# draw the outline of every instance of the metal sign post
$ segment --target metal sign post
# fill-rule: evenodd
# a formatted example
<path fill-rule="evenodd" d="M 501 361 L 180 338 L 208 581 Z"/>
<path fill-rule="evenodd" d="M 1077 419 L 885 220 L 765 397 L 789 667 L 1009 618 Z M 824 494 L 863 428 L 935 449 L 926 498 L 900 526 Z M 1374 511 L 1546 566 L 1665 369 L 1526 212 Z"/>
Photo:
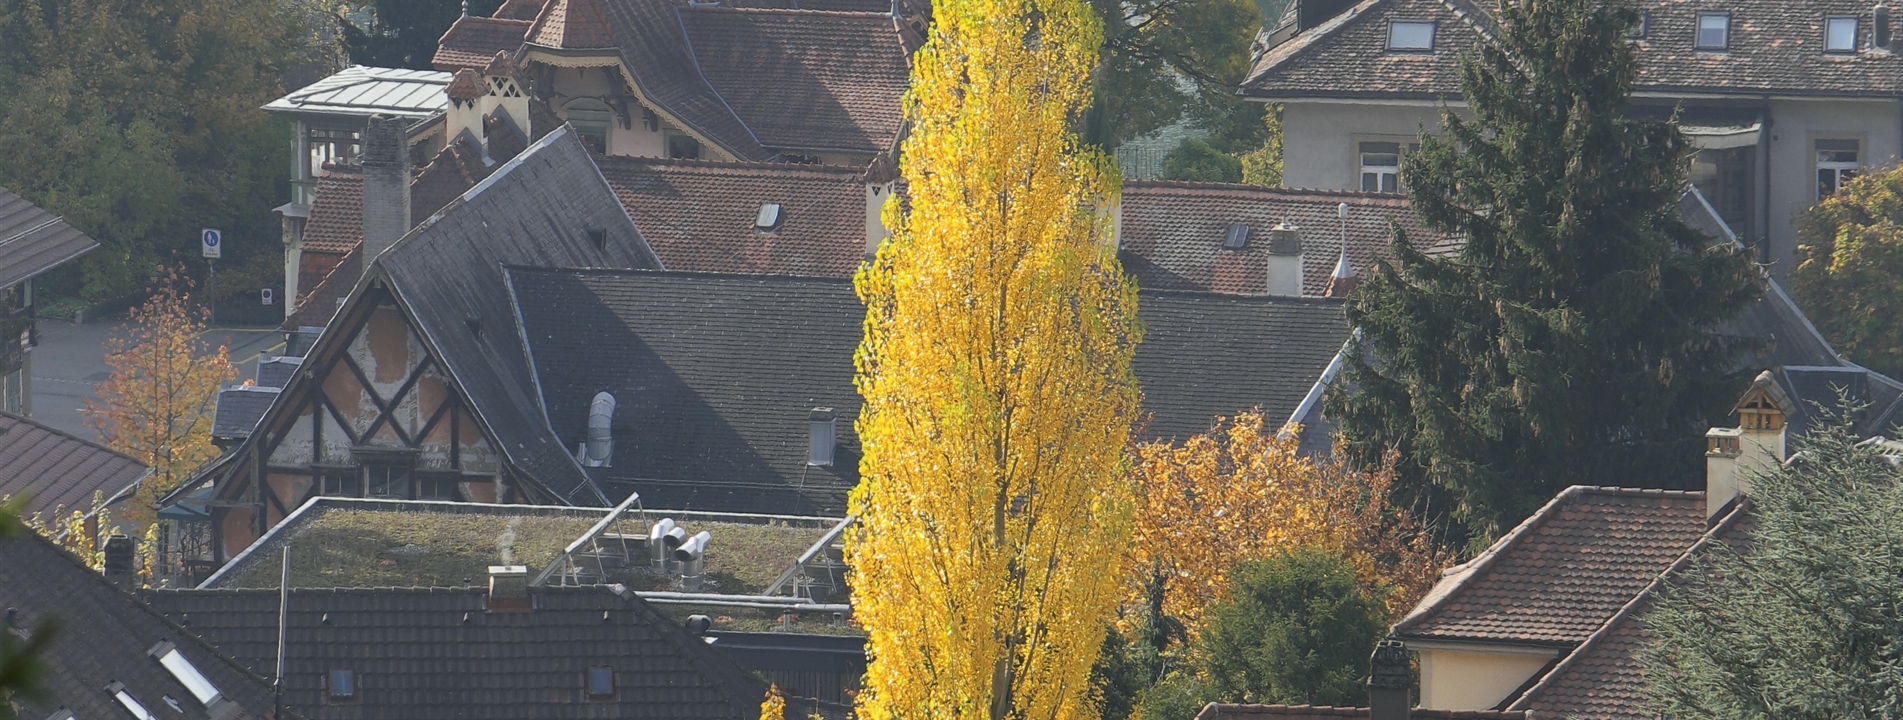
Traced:
<path fill-rule="evenodd" d="M 222 234 L 220 230 L 207 228 L 201 230 L 201 248 L 203 257 L 207 260 L 208 269 L 207 286 L 207 302 L 210 309 L 209 324 L 216 324 L 215 261 L 222 257 Z"/>

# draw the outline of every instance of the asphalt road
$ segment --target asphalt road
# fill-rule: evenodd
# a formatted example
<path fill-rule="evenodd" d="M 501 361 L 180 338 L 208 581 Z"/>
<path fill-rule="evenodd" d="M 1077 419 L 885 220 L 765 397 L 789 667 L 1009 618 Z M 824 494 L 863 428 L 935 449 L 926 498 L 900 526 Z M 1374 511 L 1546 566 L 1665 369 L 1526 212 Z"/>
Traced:
<path fill-rule="evenodd" d="M 94 397 L 95 385 L 109 376 L 109 370 L 104 360 L 106 341 L 126 325 L 123 319 L 80 325 L 57 320 L 41 320 L 38 325 L 40 345 L 32 349 L 32 372 L 33 420 L 84 438 L 97 440 L 97 434 L 84 424 L 82 410 L 86 398 Z M 230 356 L 238 367 L 237 382 L 255 376 L 256 362 L 260 349 L 275 354 L 282 351 L 283 335 L 274 328 L 240 327 L 215 327 L 203 335 L 216 348 L 219 343 L 230 348 Z"/>

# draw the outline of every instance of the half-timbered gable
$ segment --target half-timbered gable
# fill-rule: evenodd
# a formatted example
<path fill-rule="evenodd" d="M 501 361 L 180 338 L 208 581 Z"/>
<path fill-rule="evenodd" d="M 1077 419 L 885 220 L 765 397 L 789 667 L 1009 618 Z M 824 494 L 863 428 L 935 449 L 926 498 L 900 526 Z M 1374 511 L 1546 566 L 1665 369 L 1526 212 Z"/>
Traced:
<path fill-rule="evenodd" d="M 377 256 L 251 434 L 165 502 L 204 505 L 213 538 L 211 565 L 230 557 L 313 496 L 317 495 L 484 502 L 603 505 L 606 498 L 547 428 L 501 270 L 503 264 L 557 267 L 659 268 L 658 262 L 575 135 L 560 129 L 535 144 Z"/>

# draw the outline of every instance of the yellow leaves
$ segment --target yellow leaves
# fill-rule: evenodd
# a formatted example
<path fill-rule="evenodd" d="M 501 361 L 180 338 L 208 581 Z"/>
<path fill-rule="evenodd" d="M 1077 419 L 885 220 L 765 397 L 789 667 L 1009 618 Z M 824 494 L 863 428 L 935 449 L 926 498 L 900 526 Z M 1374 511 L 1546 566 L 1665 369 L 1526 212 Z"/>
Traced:
<path fill-rule="evenodd" d="M 785 720 L 785 699 L 775 684 L 769 686 L 764 701 L 761 706 L 760 720 Z"/>
<path fill-rule="evenodd" d="M 1141 445 L 1136 452 L 1139 497 L 1134 542 L 1140 569 L 1162 573 L 1166 584 L 1164 613 L 1180 619 L 1193 635 L 1199 627 L 1206 607 L 1219 600 L 1228 589 L 1231 571 L 1242 563 L 1310 545 L 1346 556 L 1366 583 L 1391 591 L 1385 599 L 1390 615 L 1398 616 L 1431 586 L 1440 568 L 1452 561 L 1452 555 L 1436 549 L 1415 522 L 1386 501 L 1395 479 L 1391 467 L 1367 472 L 1352 471 L 1338 458 L 1322 462 L 1300 456 L 1294 435 L 1265 432 L 1260 413 L 1244 413 L 1180 444 L 1160 442 Z M 1140 593 L 1140 581 L 1126 588 Z"/>
<path fill-rule="evenodd" d="M 901 167 L 908 185 L 909 211 L 889 200 L 883 215 L 894 233 L 855 281 L 868 310 L 856 384 L 866 401 L 856 426 L 865 452 L 851 506 L 861 522 L 847 539 L 857 618 L 867 631 L 870 662 L 859 708 L 862 718 L 1093 718 L 1087 677 L 1117 600 L 1132 500 L 1122 456 L 1137 400 L 1129 359 L 1139 336 L 1135 290 L 1116 262 L 1100 207 L 1109 207 L 1116 187 L 1101 156 L 1080 147 L 1068 124 L 1086 102 L 1099 35 L 1093 12 L 1074 0 L 946 0 L 936 5 L 931 39 L 916 56 L 907 112 L 912 124 Z"/>

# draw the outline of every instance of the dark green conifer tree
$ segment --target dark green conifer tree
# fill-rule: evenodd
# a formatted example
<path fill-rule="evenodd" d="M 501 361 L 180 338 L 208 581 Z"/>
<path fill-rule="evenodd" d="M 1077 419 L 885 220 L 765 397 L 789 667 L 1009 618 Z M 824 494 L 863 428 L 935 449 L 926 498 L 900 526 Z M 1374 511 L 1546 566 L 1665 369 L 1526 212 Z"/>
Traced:
<path fill-rule="evenodd" d="M 1403 165 L 1410 201 L 1430 228 L 1465 240 L 1460 251 L 1430 258 L 1397 233 L 1393 262 L 1377 265 L 1348 302 L 1349 319 L 1361 332 L 1361 347 L 1326 406 L 1355 453 L 1372 461 L 1391 446 L 1401 450 L 1404 484 L 1443 503 L 1430 511 L 1451 514 L 1476 542 L 1492 537 L 1571 484 L 1682 487 L 1699 480 L 1704 419 L 1720 415 L 1744 382 L 1730 366 L 1739 347 L 1713 331 L 1761 294 L 1760 277 L 1746 256 L 1689 228 L 1675 209 L 1692 147 L 1672 122 L 1624 118 L 1638 63 L 1623 36 L 1638 15 L 1620 3 L 1597 0 L 1525 0 L 1498 5 L 1490 38 L 1460 60 L 1459 85 L 1472 119 L 1443 109 L 1444 138 L 1422 133 L 1421 146 Z"/>

